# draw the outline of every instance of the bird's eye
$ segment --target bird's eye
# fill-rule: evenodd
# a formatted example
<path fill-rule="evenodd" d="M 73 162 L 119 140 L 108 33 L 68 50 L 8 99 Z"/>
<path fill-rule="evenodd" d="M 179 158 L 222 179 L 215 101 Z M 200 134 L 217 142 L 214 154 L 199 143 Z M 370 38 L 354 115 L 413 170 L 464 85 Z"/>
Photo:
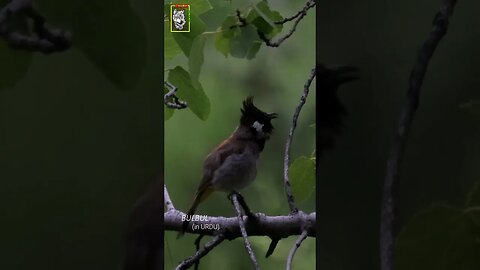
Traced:
<path fill-rule="evenodd" d="M 256 121 L 252 124 L 252 126 L 257 132 L 262 133 L 263 133 L 263 126 L 265 125 L 258 123 L 260 122 Z"/>

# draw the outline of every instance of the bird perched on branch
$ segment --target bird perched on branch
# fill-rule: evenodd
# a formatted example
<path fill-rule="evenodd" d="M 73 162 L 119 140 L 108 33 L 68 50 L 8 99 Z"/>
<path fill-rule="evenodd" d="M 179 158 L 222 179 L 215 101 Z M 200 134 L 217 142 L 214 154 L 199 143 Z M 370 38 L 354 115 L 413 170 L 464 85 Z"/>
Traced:
<path fill-rule="evenodd" d="M 357 68 L 349 66 L 342 66 L 331 68 L 327 68 L 319 64 L 317 67 L 317 93 L 316 97 L 317 119 L 317 147 L 318 157 L 321 157 L 324 151 L 331 150 L 335 144 L 335 137 L 341 134 L 343 126 L 342 118 L 348 113 L 338 98 L 337 89 L 343 84 L 357 79 L 359 78 L 353 74 L 359 71 Z"/>
<path fill-rule="evenodd" d="M 206 158 L 203 165 L 203 176 L 195 194 L 193 202 L 187 214 L 187 218 L 182 225 L 182 230 L 179 234 L 180 237 L 186 230 L 188 226 L 190 218 L 195 212 L 199 204 L 207 198 L 213 191 L 236 192 L 250 184 L 255 179 L 257 170 L 256 167 L 257 160 L 264 147 L 266 142 L 270 137 L 274 128 L 270 121 L 278 116 L 276 113 L 266 113 L 257 108 L 253 103 L 253 97 L 248 97 L 243 103 L 239 125 L 231 135 L 211 152 Z"/>

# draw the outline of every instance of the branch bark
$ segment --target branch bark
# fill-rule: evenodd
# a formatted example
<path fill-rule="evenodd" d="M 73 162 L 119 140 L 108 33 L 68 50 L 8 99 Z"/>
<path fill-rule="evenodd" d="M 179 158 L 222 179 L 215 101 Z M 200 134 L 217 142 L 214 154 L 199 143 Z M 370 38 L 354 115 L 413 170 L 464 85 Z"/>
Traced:
<path fill-rule="evenodd" d="M 292 123 L 287 140 L 285 148 L 284 165 L 284 185 L 288 203 L 291 213 L 297 213 L 298 209 L 296 206 L 292 192 L 288 174 L 289 173 L 290 155 L 291 146 L 295 129 L 297 125 L 298 118 L 301 110 L 306 101 L 307 97 L 309 93 L 309 89 L 312 82 L 316 75 L 316 68 L 313 68 L 307 81 L 304 86 L 304 90 L 300 100 L 300 102 L 295 111 L 293 118 Z"/>
<path fill-rule="evenodd" d="M 217 235 L 210 241 L 200 250 L 198 251 L 192 256 L 186 259 L 176 267 L 176 270 L 182 270 L 187 269 L 198 262 L 203 257 L 209 253 L 212 249 L 221 243 L 225 239 L 223 235 Z"/>
<path fill-rule="evenodd" d="M 0 10 L 0 34 L 9 44 L 12 48 L 33 51 L 40 51 L 47 54 L 50 53 L 64 51 L 71 47 L 71 34 L 67 31 L 56 29 L 50 29 L 45 26 L 45 18 L 34 8 L 31 0 L 12 0 Z M 26 19 L 30 18 L 33 22 L 33 29 L 28 29 L 28 33 L 24 33 L 15 23 L 15 18 L 22 18 L 26 23 L 26 27 L 30 28 Z M 37 35 L 31 34 L 31 32 L 35 33 Z"/>
<path fill-rule="evenodd" d="M 287 259 L 286 269 L 288 270 L 292 270 L 291 269 L 293 258 L 297 250 L 300 246 L 302 242 L 306 239 L 307 235 L 307 231 L 303 231 L 302 233 L 297 239 L 291 250 Z"/>
<path fill-rule="evenodd" d="M 245 227 L 246 231 L 249 236 L 267 236 L 271 238 L 285 238 L 294 235 L 300 235 L 305 227 L 309 237 L 316 237 L 316 233 L 315 229 L 316 223 L 316 213 L 304 214 L 300 211 L 298 215 L 276 216 L 268 216 L 258 213 L 256 214 L 257 220 L 254 222 L 246 222 Z M 193 234 L 203 234 L 212 236 L 220 234 L 224 234 L 226 239 L 231 240 L 242 237 L 237 218 L 233 217 L 209 216 L 205 221 L 192 221 L 191 225 L 203 225 L 194 231 L 190 225 L 186 231 Z M 182 215 L 186 214 L 177 210 L 173 210 L 164 213 L 164 229 L 170 231 L 181 231 L 182 227 Z M 219 224 L 219 230 L 207 228 L 209 224 Z"/>
<path fill-rule="evenodd" d="M 409 86 L 405 103 L 401 111 L 398 126 L 388 159 L 387 164 L 383 190 L 380 231 L 380 252 L 381 270 L 394 270 L 394 252 L 396 207 L 399 179 L 399 172 L 403 157 L 408 137 L 419 102 L 421 87 L 431 58 L 437 46 L 447 31 L 449 22 L 449 18 L 452 14 L 458 0 L 444 0 L 439 12 L 436 15 L 433 22 L 433 27 L 427 39 L 421 48 L 418 53 L 416 62 L 411 72 L 409 82 Z"/>
<path fill-rule="evenodd" d="M 251 261 L 253 265 L 256 270 L 260 269 L 254 253 L 252 248 L 248 239 L 248 235 L 246 231 L 244 222 L 240 208 L 239 197 L 238 199 L 238 194 L 234 193 L 233 193 L 230 198 L 235 209 L 237 215 L 238 223 L 242 236 L 244 239 L 246 249 L 249 255 Z"/>

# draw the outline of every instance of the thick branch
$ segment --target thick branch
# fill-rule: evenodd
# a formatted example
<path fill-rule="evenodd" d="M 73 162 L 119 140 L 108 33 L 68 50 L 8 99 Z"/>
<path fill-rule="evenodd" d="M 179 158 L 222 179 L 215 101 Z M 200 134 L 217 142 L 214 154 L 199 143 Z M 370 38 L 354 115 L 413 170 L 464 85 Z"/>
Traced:
<path fill-rule="evenodd" d="M 315 237 L 316 233 L 315 229 L 316 223 L 316 213 L 305 214 L 298 212 L 299 214 L 295 215 L 281 216 L 268 216 L 258 213 L 256 214 L 257 220 L 254 222 L 249 222 L 248 217 L 245 226 L 246 231 L 249 236 L 268 236 L 271 238 L 285 238 L 294 235 L 300 235 L 305 227 L 309 237 Z M 226 239 L 231 240 L 238 237 L 242 237 L 237 218 L 235 217 L 216 217 L 208 216 L 207 220 L 199 221 L 193 221 L 186 231 L 193 234 L 216 235 L 220 233 L 224 233 Z M 164 212 L 164 229 L 170 231 L 182 231 L 182 216 L 186 214 L 177 210 Z M 213 224 L 219 224 L 219 229 L 209 227 Z M 199 225 L 198 229 L 193 229 L 194 225 Z"/>
<path fill-rule="evenodd" d="M 430 60 L 438 44 L 447 31 L 450 17 L 457 2 L 456 0 L 444 0 L 440 10 L 436 15 L 433 23 L 433 27 L 429 36 L 418 53 L 416 62 L 410 74 L 409 85 L 406 101 L 401 111 L 398 127 L 388 159 L 387 164 L 383 190 L 381 217 L 380 234 L 380 252 L 381 270 L 394 270 L 394 265 L 393 253 L 395 234 L 395 227 L 396 207 L 399 177 L 399 170 L 403 157 L 409 132 L 411 128 L 415 113 L 418 107 L 421 88 Z"/>
<path fill-rule="evenodd" d="M 295 204 L 294 199 L 292 192 L 288 174 L 289 170 L 291 145 L 293 138 L 294 132 L 297 125 L 298 118 L 301 110 L 306 101 L 309 91 L 310 86 L 316 74 L 316 68 L 313 68 L 307 81 L 304 86 L 304 90 L 299 104 L 295 110 L 291 126 L 287 140 L 285 149 L 284 164 L 284 185 L 287 198 L 291 213 L 295 213 L 299 211 Z"/>

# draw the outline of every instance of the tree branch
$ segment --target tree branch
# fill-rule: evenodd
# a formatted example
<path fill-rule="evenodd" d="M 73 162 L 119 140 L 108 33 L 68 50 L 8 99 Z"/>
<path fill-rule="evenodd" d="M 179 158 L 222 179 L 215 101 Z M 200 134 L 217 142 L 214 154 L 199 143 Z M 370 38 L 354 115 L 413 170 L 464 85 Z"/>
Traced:
<path fill-rule="evenodd" d="M 388 158 L 383 190 L 380 231 L 380 252 L 381 270 L 394 270 L 394 265 L 393 250 L 394 248 L 396 208 L 399 179 L 399 172 L 405 149 L 409 132 L 411 128 L 416 111 L 418 107 L 421 88 L 430 60 L 437 46 L 444 35 L 446 34 L 449 22 L 449 18 L 452 14 L 457 0 L 444 0 L 439 12 L 437 13 L 433 22 L 433 27 L 427 39 L 421 48 L 418 53 L 416 62 L 411 72 L 409 82 L 409 88 L 407 94 L 406 101 L 402 108 L 398 125 L 393 144 Z"/>
<path fill-rule="evenodd" d="M 172 84 L 166 81 L 164 82 L 165 86 L 169 91 L 168 93 L 164 95 L 164 103 L 168 108 L 177 109 L 182 109 L 187 108 L 187 103 L 186 101 L 182 101 L 177 97 L 176 93 L 178 89 Z"/>
<path fill-rule="evenodd" d="M 298 209 L 295 204 L 294 199 L 292 192 L 288 174 L 289 170 L 291 145 L 293 138 L 294 132 L 297 125 L 298 118 L 301 110 L 306 101 L 306 99 L 309 93 L 309 89 L 312 82 L 315 77 L 316 73 L 316 68 L 313 68 L 307 81 L 304 86 L 304 91 L 301 97 L 300 102 L 295 111 L 293 116 L 292 125 L 290 129 L 286 144 L 285 150 L 284 163 L 284 185 L 288 203 L 292 213 L 297 213 Z"/>
<path fill-rule="evenodd" d="M 225 239 L 223 235 L 219 234 L 220 235 L 217 235 L 210 241 L 200 250 L 195 253 L 196 254 L 192 256 L 183 261 L 182 262 L 181 264 L 177 266 L 176 270 L 182 270 L 187 269 L 193 265 L 206 255 L 215 247 L 221 243 Z"/>
<path fill-rule="evenodd" d="M 254 253 L 248 239 L 248 235 L 246 231 L 245 226 L 240 208 L 240 205 L 237 193 L 232 193 L 230 197 L 236 212 L 238 220 L 238 224 L 240 228 L 243 239 L 244 237 L 245 246 L 249 255 L 251 261 L 253 265 L 256 270 L 260 269 Z"/>
<path fill-rule="evenodd" d="M 199 235 L 196 239 L 194 243 L 196 247 L 196 251 L 197 253 L 200 249 L 200 245 L 201 239 L 206 235 Z M 199 265 L 200 261 L 201 260 L 197 260 L 194 265 L 194 270 L 198 270 Z"/>
<path fill-rule="evenodd" d="M 277 246 L 280 239 L 278 238 L 272 238 L 269 247 L 265 256 L 267 258 L 271 255 L 272 255 Z"/>
<path fill-rule="evenodd" d="M 175 208 L 171 199 L 170 198 L 166 185 L 164 183 L 164 198 L 165 206 L 167 207 L 167 211 L 174 211 L 175 209 Z"/>
<path fill-rule="evenodd" d="M 295 243 L 292 248 L 287 259 L 286 269 L 289 270 L 291 269 L 292 261 L 297 249 L 299 248 L 301 244 L 306 238 L 308 233 L 307 231 L 303 231 L 301 235 L 300 235 Z"/>
<path fill-rule="evenodd" d="M 305 7 L 295 15 L 289 18 L 286 18 L 280 21 L 274 23 L 277 24 L 282 24 L 282 25 L 287 22 L 296 19 L 292 28 L 286 35 L 278 39 L 277 41 L 273 42 L 269 39 L 267 37 L 263 32 L 258 31 L 258 34 L 261 40 L 264 41 L 267 46 L 272 47 L 278 47 L 295 32 L 298 25 L 301 20 L 307 15 L 307 11 L 312 8 L 316 6 L 316 1 L 314 0 L 309 0 L 305 5 Z"/>
<path fill-rule="evenodd" d="M 37 11 L 33 7 L 31 0 L 12 0 L 0 10 L 0 36 L 6 40 L 12 48 L 33 51 L 40 51 L 47 54 L 50 53 L 64 51 L 71 47 L 71 34 L 66 31 L 58 29 L 50 29 L 45 26 L 45 18 Z M 33 29 L 28 29 L 29 27 L 27 20 L 29 17 L 33 22 Z M 19 27 L 18 22 L 20 19 L 25 25 Z M 27 27 L 26 31 L 17 28 Z"/>
<path fill-rule="evenodd" d="M 276 216 L 268 216 L 258 213 L 256 214 L 257 220 L 254 222 L 248 222 L 248 218 L 245 227 L 246 231 L 249 236 L 267 236 L 271 238 L 285 238 L 294 235 L 300 235 L 305 227 L 308 232 L 308 237 L 316 237 L 316 213 L 304 214 L 300 211 L 298 215 Z M 235 217 L 221 217 L 208 216 L 207 220 L 197 221 L 192 221 L 191 224 L 199 225 L 198 229 L 193 230 L 191 225 L 185 231 L 194 234 L 203 234 L 213 236 L 221 233 L 225 235 L 225 239 L 232 240 L 239 237 L 242 237 L 237 218 Z M 177 210 L 164 212 L 164 229 L 168 231 L 176 231 L 180 232 L 182 229 L 182 216 L 186 214 Z M 219 230 L 207 225 L 218 224 Z"/>

